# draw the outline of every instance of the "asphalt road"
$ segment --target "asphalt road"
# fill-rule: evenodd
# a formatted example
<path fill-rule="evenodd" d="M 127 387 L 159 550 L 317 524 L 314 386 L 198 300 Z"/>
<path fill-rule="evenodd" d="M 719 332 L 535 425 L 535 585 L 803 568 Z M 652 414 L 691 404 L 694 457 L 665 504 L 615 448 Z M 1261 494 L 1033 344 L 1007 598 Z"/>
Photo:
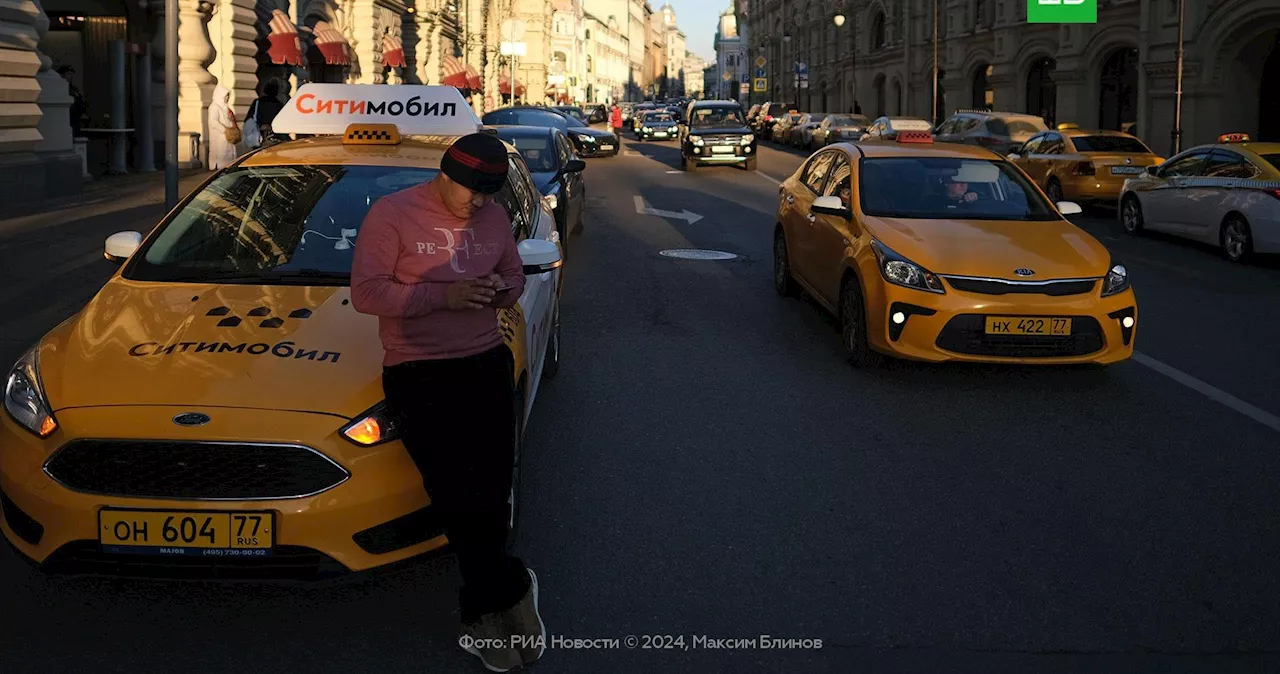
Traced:
<path fill-rule="evenodd" d="M 550 633 L 579 639 L 658 635 L 728 639 L 773 637 L 822 640 L 822 649 L 552 649 L 535 670 L 545 672 L 1193 672 L 1254 672 L 1280 669 L 1279 401 L 1280 263 L 1232 266 L 1197 246 L 1161 238 L 1125 238 L 1108 213 L 1093 213 L 1079 221 L 1130 267 L 1141 305 L 1137 359 L 1100 371 L 895 363 L 872 372 L 845 366 L 835 325 L 812 302 L 777 298 L 770 282 L 770 244 L 778 181 L 800 165 L 799 154 L 765 147 L 758 174 L 727 167 L 679 173 L 674 145 L 628 142 L 623 156 L 589 162 L 589 218 L 567 266 L 562 374 L 539 394 L 526 450 L 520 554 L 540 575 L 544 616 Z M 0 672 L 193 672 L 477 672 L 481 666 L 454 646 L 456 578 L 448 556 L 380 576 L 310 586 L 178 583 L 42 577 L 0 550 Z M 153 223 L 160 209 L 143 196 L 117 195 L 82 211 L 0 219 L 0 359 L 5 363 L 85 301 L 113 270 L 99 255 L 106 234 Z M 714 249 L 739 255 L 732 261 L 678 261 L 658 254 L 676 248 Z M 650 208 L 702 215 L 696 222 L 637 213 L 636 195 Z"/>

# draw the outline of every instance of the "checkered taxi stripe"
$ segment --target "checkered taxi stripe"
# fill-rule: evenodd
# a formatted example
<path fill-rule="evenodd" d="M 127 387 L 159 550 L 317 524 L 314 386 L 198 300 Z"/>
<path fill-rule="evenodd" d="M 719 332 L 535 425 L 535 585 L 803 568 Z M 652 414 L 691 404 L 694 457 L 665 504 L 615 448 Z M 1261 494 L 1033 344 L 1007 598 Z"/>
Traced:
<path fill-rule="evenodd" d="M 1280 189 L 1280 181 L 1233 178 L 1198 177 L 1186 177 L 1181 180 L 1180 186 L 1185 188 L 1196 187 L 1222 187 L 1269 190 Z"/>
<path fill-rule="evenodd" d="M 510 344 L 515 340 L 518 327 L 521 321 L 521 315 L 517 310 L 510 308 L 499 311 L 498 315 L 499 329 L 506 343 Z"/>
<path fill-rule="evenodd" d="M 401 141 L 398 130 L 389 125 L 350 125 L 344 135 L 344 142 L 354 144 L 367 144 L 371 145 L 382 144 L 397 144 Z"/>

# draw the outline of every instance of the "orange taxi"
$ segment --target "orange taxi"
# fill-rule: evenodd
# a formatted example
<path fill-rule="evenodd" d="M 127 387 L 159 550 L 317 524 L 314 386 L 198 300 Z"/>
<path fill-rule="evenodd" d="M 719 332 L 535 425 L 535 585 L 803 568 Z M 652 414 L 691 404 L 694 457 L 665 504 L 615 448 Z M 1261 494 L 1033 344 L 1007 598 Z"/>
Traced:
<path fill-rule="evenodd" d="M 1031 177 L 1054 203 L 1067 200 L 1079 203 L 1116 203 L 1126 179 L 1143 174 L 1146 167 L 1159 165 L 1163 160 L 1135 136 L 1117 131 L 1086 131 L 1071 125 L 1059 125 L 1058 130 L 1039 132 L 1007 157 Z"/>

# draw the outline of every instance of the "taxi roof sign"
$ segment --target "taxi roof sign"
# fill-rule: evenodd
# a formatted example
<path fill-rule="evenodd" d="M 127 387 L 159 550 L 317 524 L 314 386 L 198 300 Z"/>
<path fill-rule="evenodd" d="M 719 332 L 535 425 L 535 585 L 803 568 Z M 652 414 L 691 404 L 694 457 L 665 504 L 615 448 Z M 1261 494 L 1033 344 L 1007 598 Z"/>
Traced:
<path fill-rule="evenodd" d="M 928 131 L 920 130 L 904 130 L 898 132 L 896 139 L 898 143 L 918 143 L 931 144 L 934 142 L 932 134 Z"/>
<path fill-rule="evenodd" d="M 310 83 L 302 85 L 273 121 L 273 132 L 315 135 L 344 135 L 351 125 L 394 125 L 400 135 L 463 136 L 483 130 L 481 121 L 456 87 L 446 86 L 399 85 L 363 85 Z"/>
<path fill-rule="evenodd" d="M 1250 136 L 1246 133 L 1229 133 L 1220 135 L 1218 139 L 1218 143 L 1233 143 L 1250 142 Z"/>

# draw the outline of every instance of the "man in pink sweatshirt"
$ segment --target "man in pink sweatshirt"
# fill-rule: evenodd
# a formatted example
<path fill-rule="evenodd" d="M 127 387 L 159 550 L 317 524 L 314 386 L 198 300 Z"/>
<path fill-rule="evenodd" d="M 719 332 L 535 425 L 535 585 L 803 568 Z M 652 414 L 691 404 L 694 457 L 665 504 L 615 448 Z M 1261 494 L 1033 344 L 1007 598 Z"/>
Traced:
<path fill-rule="evenodd" d="M 440 174 L 428 183 L 385 196 L 373 204 L 357 236 L 351 280 L 352 303 L 357 311 L 378 316 L 380 337 L 385 351 L 383 381 L 387 400 L 401 420 L 401 439 L 421 474 L 434 511 L 444 525 L 463 578 L 460 600 L 463 625 L 459 643 L 493 671 L 506 671 L 539 659 L 545 633 L 537 608 L 537 578 L 519 559 L 506 554 L 516 424 L 512 356 L 498 330 L 497 309 L 515 306 L 526 283 L 507 212 L 492 197 L 504 187 L 509 166 L 505 146 L 494 136 L 478 133 L 460 138 L 443 156 Z"/>

